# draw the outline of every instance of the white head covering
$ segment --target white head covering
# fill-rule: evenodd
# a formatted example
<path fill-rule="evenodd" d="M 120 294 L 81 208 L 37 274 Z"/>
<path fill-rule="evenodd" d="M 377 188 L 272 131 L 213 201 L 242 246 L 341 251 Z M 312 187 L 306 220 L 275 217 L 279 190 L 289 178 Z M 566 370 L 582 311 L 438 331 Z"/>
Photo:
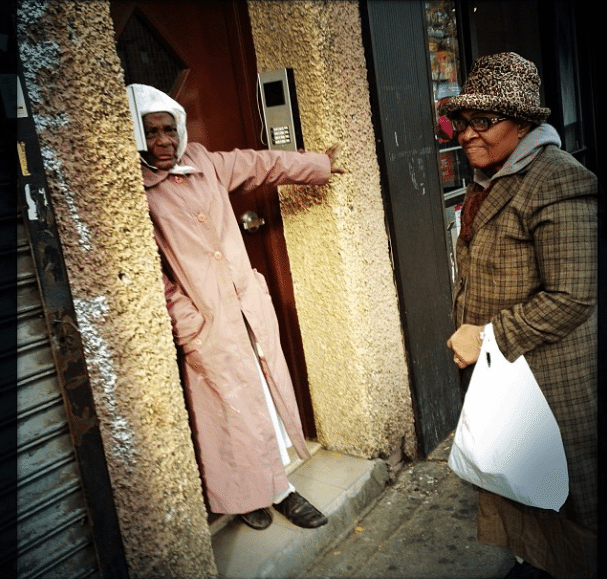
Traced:
<path fill-rule="evenodd" d="M 131 88 L 135 101 L 137 113 L 142 117 L 149 113 L 166 112 L 170 114 L 175 118 L 179 140 L 179 144 L 177 152 L 178 163 L 184 153 L 188 143 L 186 125 L 186 114 L 184 108 L 173 99 L 163 92 L 153 87 L 141 84 L 131 84 L 127 88 Z"/>

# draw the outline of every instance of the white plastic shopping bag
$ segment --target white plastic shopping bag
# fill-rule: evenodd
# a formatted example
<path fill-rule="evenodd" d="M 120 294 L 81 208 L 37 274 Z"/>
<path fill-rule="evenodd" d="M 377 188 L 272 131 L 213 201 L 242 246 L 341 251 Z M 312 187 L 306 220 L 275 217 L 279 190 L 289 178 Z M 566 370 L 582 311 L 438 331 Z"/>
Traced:
<path fill-rule="evenodd" d="M 558 424 L 524 357 L 520 357 L 513 363 L 508 362 L 501 353 L 495 341 L 493 328 L 490 323 L 486 328 L 480 355 L 473 373 L 456 430 L 448 462 L 449 467 L 460 477 L 482 488 L 527 505 L 558 511 L 568 496 L 569 484 L 566 459 Z"/>

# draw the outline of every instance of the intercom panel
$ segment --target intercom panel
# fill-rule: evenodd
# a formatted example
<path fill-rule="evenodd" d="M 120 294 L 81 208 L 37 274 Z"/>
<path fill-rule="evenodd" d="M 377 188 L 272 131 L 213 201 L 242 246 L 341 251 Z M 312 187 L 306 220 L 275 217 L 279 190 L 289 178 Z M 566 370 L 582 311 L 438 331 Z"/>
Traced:
<path fill-rule="evenodd" d="M 293 71 L 290 67 L 258 74 L 258 81 L 268 148 L 274 150 L 295 150 L 304 149 L 296 95 Z"/>

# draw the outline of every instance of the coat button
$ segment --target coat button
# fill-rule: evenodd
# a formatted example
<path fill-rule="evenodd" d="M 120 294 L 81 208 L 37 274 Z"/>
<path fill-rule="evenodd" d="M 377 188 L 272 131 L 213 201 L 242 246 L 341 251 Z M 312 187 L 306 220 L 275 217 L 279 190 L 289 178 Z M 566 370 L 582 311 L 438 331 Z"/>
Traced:
<path fill-rule="evenodd" d="M 207 219 L 206 215 L 203 213 L 199 213 L 197 217 L 198 221 L 202 223 L 204 223 Z"/>
<path fill-rule="evenodd" d="M 224 257 L 223 256 L 222 252 L 218 251 L 215 251 L 214 256 L 216 260 L 220 260 Z"/>
<path fill-rule="evenodd" d="M 183 176 L 177 175 L 176 174 L 173 178 L 174 182 L 177 183 L 182 183 L 184 179 Z"/>

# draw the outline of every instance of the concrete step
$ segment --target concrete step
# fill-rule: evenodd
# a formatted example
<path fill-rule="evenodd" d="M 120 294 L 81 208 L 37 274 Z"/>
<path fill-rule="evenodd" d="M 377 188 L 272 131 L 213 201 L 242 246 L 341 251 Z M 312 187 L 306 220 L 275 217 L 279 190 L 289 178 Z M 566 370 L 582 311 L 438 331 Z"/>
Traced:
<path fill-rule="evenodd" d="M 318 529 L 303 529 L 296 527 L 276 511 L 272 510 L 274 521 L 270 527 L 262 531 L 253 530 L 233 516 L 214 523 L 212 540 L 216 563 L 221 579 L 286 579 L 294 576 L 311 565 L 317 556 L 325 551 L 349 530 L 383 492 L 387 485 L 389 474 L 385 461 L 363 459 L 325 450 L 319 448 L 308 460 L 300 464 L 287 476 L 298 491 L 329 518 L 328 524 Z"/>
<path fill-rule="evenodd" d="M 458 478 L 447 465 L 451 439 L 437 448 L 427 460 L 407 465 L 397 471 L 393 482 L 366 513 L 346 535 L 298 575 L 298 579 L 327 579 L 331 578 L 366 579 L 498 579 L 505 577 L 514 564 L 514 555 L 504 548 L 481 544 L 477 540 L 478 491 L 474 486 Z"/>

